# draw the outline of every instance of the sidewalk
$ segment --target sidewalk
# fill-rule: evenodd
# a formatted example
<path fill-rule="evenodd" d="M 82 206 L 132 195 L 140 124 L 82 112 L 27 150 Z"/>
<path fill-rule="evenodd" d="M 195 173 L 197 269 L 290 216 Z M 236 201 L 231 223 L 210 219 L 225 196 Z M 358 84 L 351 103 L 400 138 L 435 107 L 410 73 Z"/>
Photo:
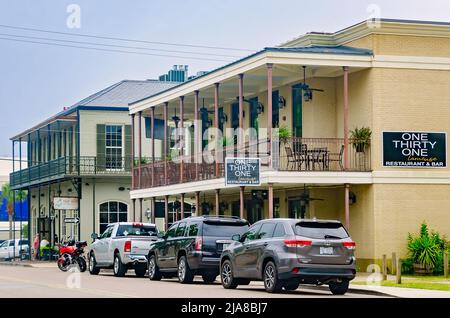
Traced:
<path fill-rule="evenodd" d="M 30 261 L 27 260 L 23 261 L 0 261 L 0 267 L 1 265 L 8 266 L 19 266 L 25 267 L 46 268 L 57 268 L 57 266 L 56 261 Z"/>

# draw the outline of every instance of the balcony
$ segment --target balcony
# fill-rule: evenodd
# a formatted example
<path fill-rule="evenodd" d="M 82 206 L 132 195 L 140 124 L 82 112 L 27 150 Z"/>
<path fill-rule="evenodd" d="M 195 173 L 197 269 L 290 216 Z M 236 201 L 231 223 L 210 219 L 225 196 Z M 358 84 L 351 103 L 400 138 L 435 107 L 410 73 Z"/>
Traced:
<path fill-rule="evenodd" d="M 198 181 L 215 179 L 224 177 L 224 157 L 236 156 L 255 157 L 261 158 L 262 171 L 273 170 L 277 171 L 314 172 L 322 171 L 335 172 L 371 172 L 371 159 L 370 146 L 362 147 L 354 140 L 349 139 L 348 158 L 348 168 L 345 170 L 344 153 L 344 138 L 301 138 L 293 137 L 281 142 L 274 141 L 272 150 L 273 156 L 270 158 L 267 145 L 262 142 L 252 145 L 246 145 L 244 149 L 237 149 L 233 146 L 225 148 L 218 154 L 219 162 L 215 163 L 200 162 L 193 156 L 178 157 L 176 161 L 166 161 L 159 159 L 152 163 L 143 164 L 134 168 L 134 180 L 133 189 L 142 189 Z M 272 159 L 272 167 L 269 167 L 269 160 Z"/>
<path fill-rule="evenodd" d="M 47 182 L 64 178 L 83 176 L 107 176 L 111 175 L 118 176 L 131 176 L 131 156 L 129 157 L 102 158 L 94 157 L 80 157 L 78 162 L 77 157 L 63 157 L 30 167 L 10 174 L 10 183 L 13 188 L 17 188 L 31 186 L 43 182 Z"/>

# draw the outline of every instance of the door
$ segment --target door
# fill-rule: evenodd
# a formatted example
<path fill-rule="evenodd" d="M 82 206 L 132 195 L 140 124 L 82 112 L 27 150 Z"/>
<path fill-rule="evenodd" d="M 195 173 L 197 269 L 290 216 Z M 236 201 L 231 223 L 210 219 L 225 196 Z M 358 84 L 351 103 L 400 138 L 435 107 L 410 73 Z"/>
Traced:
<path fill-rule="evenodd" d="M 111 240 L 111 236 L 113 228 L 113 226 L 109 226 L 102 234 L 99 238 L 94 244 L 95 244 L 95 248 L 94 252 L 95 252 L 96 261 L 100 264 L 108 263 L 108 259 L 112 257 L 108 257 L 109 241 Z M 111 258 L 110 262 L 112 263 L 113 260 Z"/>
<path fill-rule="evenodd" d="M 278 128 L 279 126 L 279 91 L 277 90 L 272 92 L 272 128 Z"/>
<path fill-rule="evenodd" d="M 179 250 L 185 247 L 186 240 L 185 231 L 187 226 L 187 222 L 182 222 L 179 223 L 179 224 L 176 231 L 175 237 L 173 240 L 173 248 L 169 249 L 169 253 L 170 253 L 168 262 L 168 266 L 171 267 L 178 267 L 177 260 L 178 262 L 177 257 Z"/>
<path fill-rule="evenodd" d="M 0 259 L 4 259 L 9 257 L 8 247 L 9 245 L 9 241 L 7 240 L 0 244 Z"/>
<path fill-rule="evenodd" d="M 249 124 L 250 130 L 249 134 L 250 138 L 250 141 L 257 144 L 259 132 L 259 124 L 258 103 L 258 99 L 259 98 L 255 97 L 250 99 L 250 109 Z M 251 148 L 251 150 L 256 150 L 257 152 L 257 149 L 253 148 Z"/>
<path fill-rule="evenodd" d="M 262 278 L 262 268 L 257 266 L 262 266 L 262 259 L 266 254 L 273 255 L 270 251 L 270 242 L 273 236 L 276 225 L 276 223 L 272 222 L 266 222 L 262 224 L 262 225 L 257 235 L 257 240 L 254 241 L 255 255 L 253 259 L 254 263 L 250 264 L 251 271 L 251 275 L 256 278 Z"/>
<path fill-rule="evenodd" d="M 292 133 L 294 137 L 302 137 L 302 94 L 303 90 L 301 89 L 300 85 L 295 85 L 293 86 L 292 87 Z"/>
<path fill-rule="evenodd" d="M 250 224 L 256 223 L 258 221 L 262 219 L 262 212 L 264 204 L 264 201 L 260 199 L 251 199 L 253 200 L 249 200 L 246 202 L 247 212 L 247 220 L 248 220 Z"/>
<path fill-rule="evenodd" d="M 247 278 L 254 277 L 255 273 L 254 266 L 257 260 L 257 235 L 261 226 L 260 222 L 249 228 L 247 232 L 243 234 L 244 241 L 240 247 L 236 248 L 235 253 L 235 262 L 236 266 L 235 270 L 238 276 Z"/>
<path fill-rule="evenodd" d="M 176 230 L 178 226 L 178 223 L 174 223 L 168 230 L 165 237 L 162 241 L 157 243 L 158 262 L 159 268 L 170 268 L 174 261 L 170 259 L 174 253 L 173 251 L 174 247 L 173 245 L 176 234 Z"/>
<path fill-rule="evenodd" d="M 305 201 L 298 199 L 288 199 L 288 212 L 289 218 L 299 219 L 303 219 L 309 217 L 307 206 Z"/>

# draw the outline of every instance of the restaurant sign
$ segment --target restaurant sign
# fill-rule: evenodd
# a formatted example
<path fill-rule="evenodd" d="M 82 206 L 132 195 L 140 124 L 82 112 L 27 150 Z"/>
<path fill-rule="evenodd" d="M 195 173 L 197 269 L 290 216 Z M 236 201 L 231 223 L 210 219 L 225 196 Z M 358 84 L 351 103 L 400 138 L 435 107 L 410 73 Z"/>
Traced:
<path fill-rule="evenodd" d="M 256 186 L 260 185 L 260 169 L 261 165 L 260 158 L 240 158 L 230 157 L 225 159 L 225 184 L 228 185 L 252 186 Z"/>
<path fill-rule="evenodd" d="M 53 208 L 56 210 L 78 210 L 78 198 L 76 197 L 54 197 L 53 200 Z"/>
<path fill-rule="evenodd" d="M 422 168 L 442 168 L 447 166 L 446 162 L 447 154 L 447 138 L 446 133 L 440 132 L 383 132 L 383 167 L 399 167 Z"/>

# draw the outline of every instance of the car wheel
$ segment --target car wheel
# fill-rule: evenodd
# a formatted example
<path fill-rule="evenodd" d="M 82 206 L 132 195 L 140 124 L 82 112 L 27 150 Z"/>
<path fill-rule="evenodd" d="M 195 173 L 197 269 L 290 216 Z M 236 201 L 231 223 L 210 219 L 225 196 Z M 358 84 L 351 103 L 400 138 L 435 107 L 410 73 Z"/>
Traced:
<path fill-rule="evenodd" d="M 206 273 L 202 275 L 202 278 L 205 283 L 212 283 L 216 280 L 217 274 L 215 273 Z"/>
<path fill-rule="evenodd" d="M 98 267 L 97 266 L 96 260 L 94 254 L 95 253 L 91 253 L 89 259 L 89 273 L 92 275 L 98 275 L 100 271 L 100 268 Z"/>
<path fill-rule="evenodd" d="M 272 293 L 279 293 L 283 287 L 281 282 L 278 277 L 278 273 L 276 265 L 271 261 L 269 261 L 265 266 L 263 275 L 264 285 L 267 292 Z"/>
<path fill-rule="evenodd" d="M 289 281 L 291 282 L 286 282 L 283 284 L 283 288 L 287 291 L 292 291 L 298 289 L 299 285 L 299 282 L 295 282 Z"/>
<path fill-rule="evenodd" d="M 144 277 L 147 271 L 147 265 L 144 263 L 139 263 L 134 266 L 134 270 L 137 277 Z"/>
<path fill-rule="evenodd" d="M 329 284 L 329 288 L 331 292 L 335 295 L 343 295 L 348 291 L 349 285 L 349 281 L 346 279 L 341 280 L 343 281 L 337 282 L 330 282 Z"/>
<path fill-rule="evenodd" d="M 225 260 L 222 265 L 221 268 L 220 274 L 222 286 L 226 289 L 233 289 L 237 288 L 238 284 L 238 280 L 233 276 L 232 264 L 230 260 Z"/>
<path fill-rule="evenodd" d="M 157 281 L 161 280 L 162 276 L 158 266 L 157 267 L 156 259 L 155 255 L 151 255 L 148 262 L 148 266 L 149 278 L 150 280 Z"/>
<path fill-rule="evenodd" d="M 126 275 L 127 269 L 120 259 L 120 255 L 117 253 L 114 257 L 113 271 L 115 276 L 118 277 L 122 277 Z"/>
<path fill-rule="evenodd" d="M 187 262 L 186 256 L 182 256 L 179 258 L 178 265 L 178 276 L 179 282 L 183 284 L 190 283 L 193 281 L 194 275 Z"/>

